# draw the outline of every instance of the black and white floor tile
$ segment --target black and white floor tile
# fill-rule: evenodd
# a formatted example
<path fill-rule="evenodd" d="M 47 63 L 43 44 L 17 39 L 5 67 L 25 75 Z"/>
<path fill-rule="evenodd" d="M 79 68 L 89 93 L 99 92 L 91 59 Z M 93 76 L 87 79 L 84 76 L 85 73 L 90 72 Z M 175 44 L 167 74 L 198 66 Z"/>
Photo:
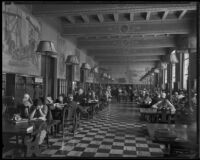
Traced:
<path fill-rule="evenodd" d="M 139 120 L 139 114 L 138 109 L 131 104 L 112 104 L 106 108 L 102 111 L 95 115 L 93 119 L 87 120 L 82 120 L 79 128 L 76 133 L 74 137 L 67 133 L 65 135 L 63 139 L 61 132 L 55 137 L 50 137 L 50 148 L 44 147 L 41 151 L 41 157 L 163 157 L 163 151 L 164 147 L 163 145 L 151 142 L 148 135 L 145 123 Z M 13 152 L 7 151 L 10 153 L 6 153 L 7 156 Z"/>

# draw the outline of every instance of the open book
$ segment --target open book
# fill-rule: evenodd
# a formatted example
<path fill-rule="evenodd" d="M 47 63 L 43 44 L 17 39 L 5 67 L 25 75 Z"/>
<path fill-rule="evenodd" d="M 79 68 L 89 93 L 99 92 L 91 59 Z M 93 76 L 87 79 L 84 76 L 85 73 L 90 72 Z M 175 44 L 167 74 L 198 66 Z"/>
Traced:
<path fill-rule="evenodd" d="M 12 120 L 13 123 L 18 124 L 22 123 L 26 123 L 30 120 L 26 119 L 22 119 L 18 120 Z"/>
<path fill-rule="evenodd" d="M 44 117 L 41 117 L 37 118 L 32 118 L 31 121 L 35 121 L 40 120 L 46 121 L 46 118 Z"/>

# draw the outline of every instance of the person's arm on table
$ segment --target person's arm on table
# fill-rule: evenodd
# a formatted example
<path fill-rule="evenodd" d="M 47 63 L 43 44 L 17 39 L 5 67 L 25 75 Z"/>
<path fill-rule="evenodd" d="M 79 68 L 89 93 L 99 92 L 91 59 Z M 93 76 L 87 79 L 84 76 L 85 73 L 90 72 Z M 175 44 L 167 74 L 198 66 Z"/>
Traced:
<path fill-rule="evenodd" d="M 156 103 L 157 104 L 152 105 L 152 109 L 153 108 L 157 109 L 159 104 L 163 101 L 160 101 Z"/>
<path fill-rule="evenodd" d="M 170 104 L 172 103 L 168 100 L 167 99 L 167 103 L 170 108 L 172 113 L 175 113 L 176 110 L 173 104 Z"/>
<path fill-rule="evenodd" d="M 37 109 L 36 105 L 35 107 L 34 105 L 31 109 L 33 110 L 30 112 L 30 114 L 29 118 L 32 119 L 33 119 L 34 116 Z"/>
<path fill-rule="evenodd" d="M 48 108 L 45 104 L 42 109 L 40 106 L 39 110 L 40 116 L 44 118 L 46 118 L 47 112 L 48 112 Z"/>

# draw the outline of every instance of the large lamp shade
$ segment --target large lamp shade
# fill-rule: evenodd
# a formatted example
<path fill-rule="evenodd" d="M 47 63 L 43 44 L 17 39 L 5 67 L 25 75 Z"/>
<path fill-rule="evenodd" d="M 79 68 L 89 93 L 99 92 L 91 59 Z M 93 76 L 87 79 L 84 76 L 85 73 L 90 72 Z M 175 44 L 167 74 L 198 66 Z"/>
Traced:
<path fill-rule="evenodd" d="M 87 63 L 82 63 L 81 69 L 90 70 L 91 68 L 89 64 Z"/>
<path fill-rule="evenodd" d="M 74 64 L 74 65 L 78 65 L 79 63 L 79 61 L 76 55 L 69 55 L 67 58 L 65 63 L 69 65 Z"/>
<path fill-rule="evenodd" d="M 91 72 L 95 73 L 99 73 L 99 71 L 98 67 L 93 67 L 95 68 L 92 68 Z"/>
<path fill-rule="evenodd" d="M 40 41 L 38 46 L 36 52 L 45 53 L 49 54 L 51 56 L 52 55 L 53 56 L 57 54 L 57 52 L 54 46 L 53 42 L 49 41 Z"/>

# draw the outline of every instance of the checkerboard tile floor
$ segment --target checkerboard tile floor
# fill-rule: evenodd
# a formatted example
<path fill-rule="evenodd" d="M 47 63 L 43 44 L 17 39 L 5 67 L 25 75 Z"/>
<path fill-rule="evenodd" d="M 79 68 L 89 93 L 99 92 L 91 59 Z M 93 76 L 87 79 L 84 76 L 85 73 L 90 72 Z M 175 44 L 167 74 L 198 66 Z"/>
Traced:
<path fill-rule="evenodd" d="M 163 157 L 163 151 L 164 147 L 163 145 L 151 142 L 148 135 L 145 123 L 139 120 L 139 115 L 137 109 L 133 105 L 129 104 L 112 104 L 107 108 L 95 115 L 93 119 L 87 120 L 82 120 L 79 128 L 74 137 L 66 132 L 64 138 L 62 137 L 62 133 L 57 134 L 57 136 L 51 137 L 49 138 L 50 148 L 42 147 L 41 152 L 41 157 Z M 7 151 L 10 153 L 8 155 L 12 153 L 11 151 Z M 12 141 L 14 143 L 12 138 L 11 142 Z"/>

